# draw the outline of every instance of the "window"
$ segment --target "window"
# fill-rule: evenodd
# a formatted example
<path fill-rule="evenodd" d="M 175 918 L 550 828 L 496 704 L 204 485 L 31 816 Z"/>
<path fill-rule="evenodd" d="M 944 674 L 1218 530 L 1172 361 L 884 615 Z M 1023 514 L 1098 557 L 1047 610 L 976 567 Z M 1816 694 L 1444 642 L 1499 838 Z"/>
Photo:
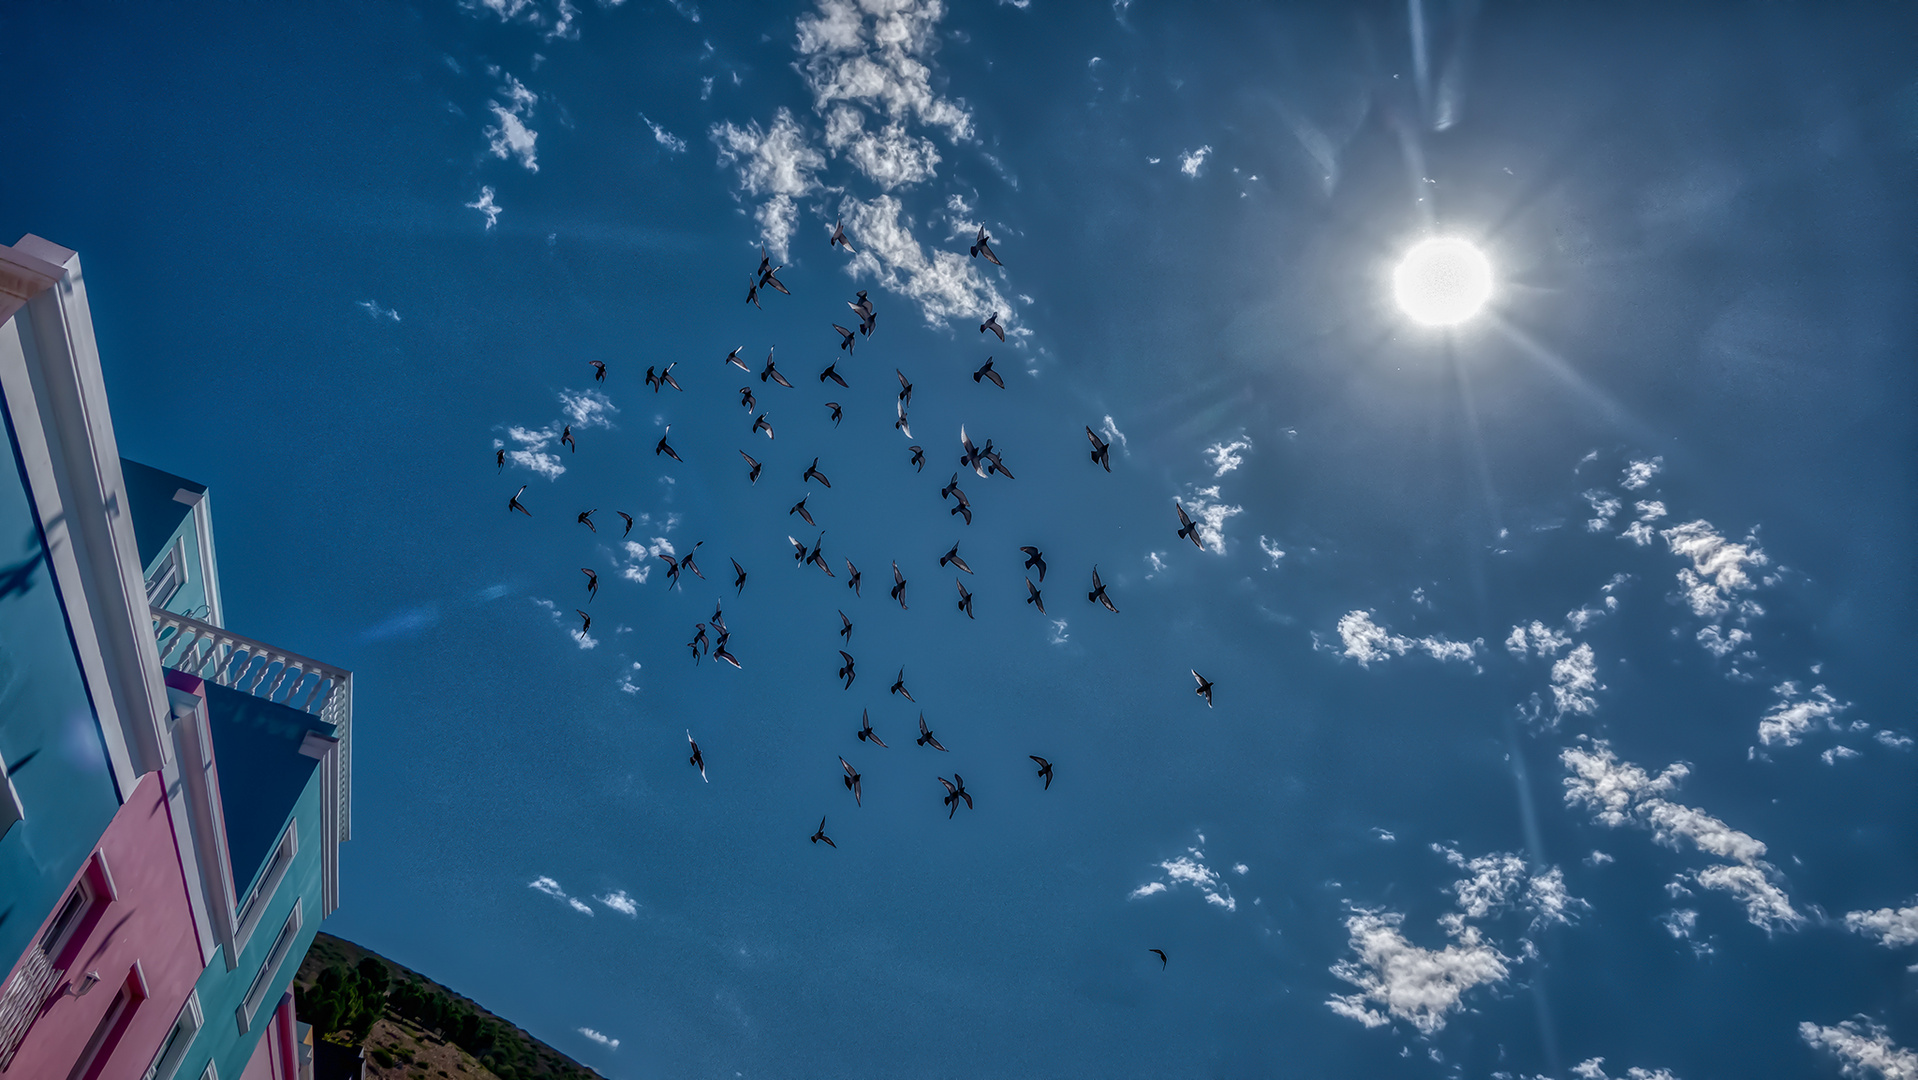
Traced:
<path fill-rule="evenodd" d="M 302 919 L 301 905 L 296 901 L 273 944 L 261 968 L 255 977 L 237 1011 L 237 1019 L 241 1034 L 248 1031 L 256 1013 L 272 986 L 278 969 L 289 953 L 300 928 Z"/>
<path fill-rule="evenodd" d="M 41 939 L 40 947 L 50 961 L 57 961 L 60 951 L 65 945 L 89 905 L 91 889 L 84 875 L 68 894 Z"/>
<path fill-rule="evenodd" d="M 169 551 L 146 584 L 149 605 L 164 607 L 185 583 L 185 565 L 183 544 L 177 543 Z"/>
<path fill-rule="evenodd" d="M 289 824 L 269 862 L 240 908 L 237 917 L 236 949 L 243 949 L 250 938 L 260 915 L 285 876 L 298 849 L 296 820 Z"/>
<path fill-rule="evenodd" d="M 191 991 L 176 1022 L 142 1080 L 171 1080 L 203 1023 L 203 1015 L 196 991 Z"/>

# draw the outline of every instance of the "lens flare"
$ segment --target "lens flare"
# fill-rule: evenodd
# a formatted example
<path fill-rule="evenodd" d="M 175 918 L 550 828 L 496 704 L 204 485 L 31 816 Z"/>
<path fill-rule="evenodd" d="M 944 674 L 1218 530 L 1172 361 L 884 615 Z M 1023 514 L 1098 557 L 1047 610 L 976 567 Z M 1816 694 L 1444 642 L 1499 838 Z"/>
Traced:
<path fill-rule="evenodd" d="M 1462 322 L 1479 312 L 1493 293 L 1492 267 L 1484 254 L 1467 241 L 1454 238 L 1430 238 L 1412 247 L 1393 273 L 1394 294 L 1403 311 L 1414 321 L 1429 326 L 1451 326 Z"/>

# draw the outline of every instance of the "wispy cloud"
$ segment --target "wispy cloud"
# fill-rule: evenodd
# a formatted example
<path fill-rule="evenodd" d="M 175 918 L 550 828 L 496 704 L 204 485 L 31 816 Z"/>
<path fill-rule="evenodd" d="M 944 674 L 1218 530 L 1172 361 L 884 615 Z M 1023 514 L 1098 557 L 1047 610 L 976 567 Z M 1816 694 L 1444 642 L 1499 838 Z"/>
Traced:
<path fill-rule="evenodd" d="M 477 200 L 463 205 L 467 208 L 474 209 L 482 213 L 486 219 L 485 228 L 489 231 L 495 228 L 502 209 L 495 202 L 495 190 L 490 186 L 482 186 Z"/>
<path fill-rule="evenodd" d="M 1281 561 L 1286 555 L 1285 551 L 1279 548 L 1278 543 L 1261 534 L 1258 539 L 1260 550 L 1266 557 L 1269 563 L 1266 569 L 1273 569 L 1278 567 Z"/>
<path fill-rule="evenodd" d="M 1586 491 L 1583 496 L 1591 506 L 1593 517 L 1586 522 L 1586 530 L 1594 532 L 1604 531 L 1610 527 L 1612 518 L 1618 514 L 1622 508 L 1622 501 L 1606 492 L 1594 489 Z"/>
<path fill-rule="evenodd" d="M 1129 899 L 1139 899 L 1167 892 L 1178 886 L 1190 886 L 1201 894 L 1207 903 L 1229 912 L 1236 911 L 1236 900 L 1232 896 L 1220 873 L 1206 865 L 1204 851 L 1192 846 L 1186 854 L 1158 863 L 1163 879 L 1144 883 L 1129 894 Z M 1235 866 L 1235 871 L 1242 874 L 1246 872 Z"/>
<path fill-rule="evenodd" d="M 812 146 L 804 130 L 788 110 L 783 107 L 776 111 L 770 127 L 763 129 L 755 120 L 740 128 L 729 121 L 711 126 L 709 136 L 716 145 L 720 165 L 734 167 L 741 190 L 749 195 L 766 199 L 754 214 L 761 227 L 762 242 L 780 261 L 788 257 L 789 243 L 797 221 L 796 199 L 809 194 L 820 185 L 815 175 L 827 165 L 823 153 Z"/>
<path fill-rule="evenodd" d="M 1572 639 L 1566 634 L 1546 626 L 1541 622 L 1534 619 L 1528 627 L 1522 624 L 1514 626 L 1505 643 L 1506 650 L 1522 660 L 1531 652 L 1540 657 L 1556 656 L 1558 652 L 1572 645 Z"/>
<path fill-rule="evenodd" d="M 1618 1078 L 1609 1077 L 1601 1068 L 1603 1057 L 1595 1057 L 1572 1066 L 1572 1075 L 1580 1080 L 1679 1080 L 1670 1071 L 1662 1068 L 1651 1070 L 1635 1066 L 1631 1067 Z"/>
<path fill-rule="evenodd" d="M 547 449 L 558 436 L 558 432 L 546 428 L 530 429 L 513 426 L 507 429 L 508 437 L 519 444 L 518 448 L 508 450 L 507 460 L 516 466 L 528 469 L 551 481 L 564 474 L 566 469 L 558 455 Z"/>
<path fill-rule="evenodd" d="M 664 148 L 669 154 L 680 154 L 685 153 L 688 147 L 685 140 L 673 134 L 657 122 L 648 117 L 642 112 L 639 116 L 649 127 L 657 143 Z"/>
<path fill-rule="evenodd" d="M 943 129 L 954 145 L 973 136 L 972 117 L 964 102 L 941 97 L 930 88 L 931 72 L 925 61 L 938 42 L 937 25 L 945 10 L 941 0 L 866 5 L 847 0 L 817 0 L 816 12 L 798 16 L 796 49 L 802 58 L 802 70 L 818 111 L 823 112 L 838 101 L 870 108 L 897 123 L 910 118 L 926 126 Z"/>
<path fill-rule="evenodd" d="M 1647 460 L 1632 460 L 1623 471 L 1620 483 L 1623 488 L 1633 491 L 1640 490 L 1648 486 L 1652 479 L 1662 468 L 1662 456 L 1656 456 Z"/>
<path fill-rule="evenodd" d="M 1728 541 L 1708 522 L 1700 519 L 1660 531 L 1674 554 L 1691 559 L 1693 566 L 1681 568 L 1677 574 L 1684 597 L 1694 613 L 1701 618 L 1718 619 L 1731 611 L 1733 597 L 1738 593 L 1753 589 L 1756 585 L 1746 570 L 1767 565 L 1770 560 L 1750 536 L 1742 543 Z"/>
<path fill-rule="evenodd" d="M 1915 1080 L 1918 1076 L 1918 1054 L 1894 1044 L 1883 1026 L 1862 1017 L 1856 1020 L 1845 1021 L 1836 1026 L 1821 1026 L 1808 1022 L 1800 1022 L 1799 1035 L 1811 1048 L 1825 1051 L 1837 1060 L 1842 1076 L 1866 1080 L 1875 1074 L 1881 1080 Z"/>
<path fill-rule="evenodd" d="M 1182 503 L 1198 528 L 1199 538 L 1207 549 L 1222 555 L 1226 553 L 1224 526 L 1228 519 L 1243 513 L 1243 507 L 1226 503 L 1223 499 L 1218 485 L 1202 488 L 1190 487 Z"/>
<path fill-rule="evenodd" d="M 430 603 L 400 611 L 361 633 L 361 639 L 365 641 L 377 641 L 415 638 L 441 621 L 438 604 Z"/>
<path fill-rule="evenodd" d="M 1213 149 L 1208 145 L 1203 145 L 1195 150 L 1181 153 L 1180 158 L 1180 169 L 1183 174 L 1189 177 L 1197 177 L 1207 157 Z"/>
<path fill-rule="evenodd" d="M 1845 928 L 1849 931 L 1877 939 L 1879 945 L 1890 948 L 1918 945 L 1918 897 L 1914 897 L 1911 906 L 1897 909 L 1889 908 L 1848 912 L 1844 917 Z"/>
<path fill-rule="evenodd" d="M 1396 1019 L 1407 1022 L 1427 1037 L 1443 1029 L 1450 1014 L 1462 1010 L 1464 994 L 1481 985 L 1495 985 L 1509 979 L 1511 959 L 1485 940 L 1479 928 L 1454 919 L 1445 926 L 1455 942 L 1435 950 L 1414 945 L 1400 930 L 1404 917 L 1401 913 L 1376 909 L 1355 908 L 1345 921 L 1350 946 L 1356 957 L 1333 964 L 1331 974 L 1359 988 L 1357 993 L 1333 996 L 1325 1003 L 1334 1013 L 1358 1021 L 1369 1028 L 1383 1026 Z"/>
<path fill-rule="evenodd" d="M 516 78 L 507 72 L 505 86 L 500 87 L 498 93 L 507 100 L 504 104 L 497 100 L 488 101 L 488 107 L 498 122 L 484 129 L 481 134 L 489 140 L 489 149 L 497 157 L 503 160 L 514 158 L 528 171 L 537 172 L 536 145 L 538 133 L 526 125 L 525 120 L 531 117 L 538 95 L 530 91 Z"/>
<path fill-rule="evenodd" d="M 1057 646 L 1062 646 L 1068 643 L 1069 637 L 1067 630 L 1067 619 L 1060 618 L 1048 621 L 1048 643 Z"/>
<path fill-rule="evenodd" d="M 880 195 L 867 202 L 850 196 L 840 203 L 844 227 L 858 249 L 847 266 L 855 280 L 869 276 L 883 287 L 917 301 L 928 325 L 943 326 L 956 319 L 970 336 L 989 313 L 996 312 L 1009 338 L 1028 336 L 1030 331 L 1018 325 L 1012 306 L 978 267 L 984 260 L 969 259 L 964 252 L 923 249 L 902 220 L 902 202 L 891 195 Z"/>
<path fill-rule="evenodd" d="M 1597 702 L 1591 693 L 1605 688 L 1597 682 L 1597 668 L 1594 652 L 1589 644 L 1581 643 L 1572 649 L 1565 657 L 1554 662 L 1551 671 L 1551 686 L 1558 718 L 1568 713 L 1588 715 L 1596 711 Z"/>
<path fill-rule="evenodd" d="M 1340 618 L 1337 628 L 1343 648 L 1342 655 L 1355 659 L 1364 667 L 1418 650 L 1440 661 L 1473 662 L 1478 648 L 1484 645 L 1482 638 L 1467 642 L 1432 636 L 1416 638 L 1394 634 L 1374 621 L 1370 611 L 1353 610 Z"/>
<path fill-rule="evenodd" d="M 1100 431 L 1108 443 L 1117 442 L 1125 455 L 1129 457 L 1129 445 L 1126 435 L 1117 427 L 1113 415 L 1104 415 Z"/>
<path fill-rule="evenodd" d="M 602 896 L 593 897 L 597 902 L 617 912 L 632 917 L 636 917 L 638 910 L 638 904 L 625 890 L 617 890 Z"/>
<path fill-rule="evenodd" d="M 530 888 L 564 902 L 576 911 L 589 916 L 594 914 L 591 908 L 581 900 L 566 893 L 555 879 L 543 875 L 528 884 Z"/>
<path fill-rule="evenodd" d="M 1240 467 L 1244 460 L 1244 451 L 1252 449 L 1252 443 L 1247 437 L 1242 436 L 1228 442 L 1224 441 L 1208 446 L 1204 452 L 1209 467 L 1213 468 L 1215 478 L 1222 477 Z"/>
<path fill-rule="evenodd" d="M 622 577 L 626 580 L 642 585 L 647 582 L 654 566 L 659 562 L 659 555 L 677 555 L 672 542 L 664 536 L 655 536 L 648 542 L 625 540 L 621 546 L 627 561 L 622 568 Z"/>
<path fill-rule="evenodd" d="M 1456 897 L 1458 907 L 1464 918 L 1481 919 L 1494 917 L 1511 910 L 1521 910 L 1532 916 L 1531 928 L 1535 931 L 1552 923 L 1569 924 L 1578 910 L 1590 908 L 1588 903 L 1567 893 L 1561 869 L 1551 866 L 1535 873 L 1517 853 L 1497 852 L 1469 859 L 1456 850 L 1434 843 L 1431 848 L 1470 876 L 1455 881 L 1449 891 Z"/>
<path fill-rule="evenodd" d="M 559 392 L 558 399 L 572 426 L 582 430 L 611 427 L 610 417 L 619 411 L 606 395 L 596 390 L 575 391 L 568 389 Z"/>
<path fill-rule="evenodd" d="M 620 1039 L 612 1038 L 591 1028 L 581 1027 L 576 1030 L 583 1036 L 610 1049 L 616 1050 L 620 1044 Z"/>
<path fill-rule="evenodd" d="M 401 317 L 396 310 L 383 307 L 372 299 L 357 302 L 356 306 L 364 310 L 374 319 L 388 319 L 394 322 L 401 322 Z"/>
<path fill-rule="evenodd" d="M 1838 702 L 1823 685 L 1816 685 L 1802 692 L 1795 681 L 1786 681 L 1772 688 L 1778 699 L 1758 722 L 1759 741 L 1768 746 L 1778 742 L 1786 746 L 1796 746 L 1806 733 L 1819 725 L 1837 731 L 1836 717 L 1848 707 L 1850 703 Z"/>

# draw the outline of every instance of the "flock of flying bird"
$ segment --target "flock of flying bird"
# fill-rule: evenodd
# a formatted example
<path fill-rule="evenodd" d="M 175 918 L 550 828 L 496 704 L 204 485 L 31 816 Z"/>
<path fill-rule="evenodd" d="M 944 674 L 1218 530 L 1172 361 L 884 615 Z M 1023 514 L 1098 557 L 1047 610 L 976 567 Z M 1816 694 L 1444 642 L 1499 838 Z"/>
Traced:
<path fill-rule="evenodd" d="M 708 621 L 697 623 L 692 640 L 686 643 L 696 662 L 708 657 L 741 668 L 741 662 L 727 647 L 731 635 L 718 602 Z M 975 445 L 961 425 L 959 465 L 981 479 L 1014 476 L 989 438 L 982 447 Z M 860 341 L 873 335 L 878 314 L 865 289 L 847 304 L 858 320 L 855 328 L 831 324 L 840 337 L 839 347 L 849 361 Z M 746 301 L 762 311 L 761 296 L 767 290 L 792 295 L 777 275 L 785 267 L 773 265 L 764 248 L 758 268 L 750 274 Z M 680 584 L 682 572 L 706 579 L 695 558 L 702 541 L 682 555 L 659 553 L 669 589 Z M 796 565 L 817 567 L 829 577 L 838 577 L 821 549 L 823 531 L 811 546 L 789 536 Z M 942 501 L 953 500 L 949 514 L 972 524 L 973 509 L 955 471 L 940 492 Z M 942 802 L 953 818 L 961 803 L 971 810 L 974 798 L 956 770 L 951 779 L 937 777 L 945 792 Z M 776 438 L 766 412 L 759 411 L 752 382 L 738 389 L 742 408 L 755 414 L 749 434 Z M 894 369 L 900 385 L 894 427 L 911 439 L 909 416 L 914 386 L 901 370 Z M 667 387 L 684 392 L 673 373 L 679 362 L 647 367 L 644 383 L 657 394 Z M 1085 428 L 1092 463 L 1110 473 L 1109 443 L 1088 424 Z M 1203 552 L 1205 545 L 1198 526 L 1177 499 L 1178 534 Z M 1118 613 L 1095 564 L 1086 600 Z M 1025 568 L 1044 583 L 1048 565 L 1038 546 L 1020 546 Z M 985 227 L 980 226 L 969 253 L 1002 267 Z M 862 805 L 862 774 L 841 755 L 843 787 Z M 771 348 L 757 381 L 790 389 L 794 385 L 777 369 Z M 897 561 L 893 561 L 890 597 L 905 611 L 907 580 Z M 971 378 L 1004 389 L 1006 384 L 990 356 Z M 857 676 L 855 658 L 842 648 L 837 676 L 849 690 Z M 922 709 L 916 745 L 948 752 L 928 725 Z M 938 561 L 966 575 L 974 574 L 955 543 Z M 973 595 L 961 577 L 955 576 L 959 611 L 973 619 Z M 864 709 L 856 739 L 883 748 L 888 747 L 874 731 Z M 833 487 L 815 457 L 802 475 L 802 482 Z M 1047 791 L 1053 778 L 1053 763 L 1040 755 L 1027 755 L 1038 766 L 1036 774 Z M 671 444 L 669 424 L 655 446 L 655 455 L 685 462 Z M 1043 593 L 1027 573 L 1025 602 L 1046 614 Z M 848 387 L 836 360 L 818 374 L 818 382 Z M 689 762 L 707 780 L 703 752 L 688 730 Z M 817 528 L 807 504 L 810 492 L 789 509 L 787 514 Z M 844 560 L 848 586 L 858 598 L 863 583 L 860 571 L 849 558 Z M 1213 705 L 1213 683 L 1192 670 L 1196 695 Z M 978 326 L 981 334 L 991 332 L 1003 343 L 1007 337 L 994 311 Z M 888 692 L 915 704 L 901 667 Z M 749 483 L 757 484 L 764 465 L 742 449 Z M 521 499 L 529 485 L 523 485 L 508 500 L 507 511 L 533 516 Z M 853 251 L 840 223 L 834 225 L 828 246 Z M 755 373 L 739 355 L 744 346 L 732 350 L 722 361 L 750 375 Z M 730 559 L 737 593 L 742 594 L 749 572 L 735 559 Z M 924 446 L 911 444 L 909 463 L 922 473 L 927 461 Z M 576 521 L 596 534 L 598 508 L 578 512 Z M 596 598 L 599 574 L 583 566 L 589 602 Z M 824 815 L 810 842 L 838 847 L 826 831 Z M 559 442 L 576 453 L 578 448 L 570 425 L 564 425 Z M 853 621 L 840 609 L 840 635 L 849 645 Z M 844 418 L 840 402 L 824 403 L 835 426 Z M 624 523 L 621 539 L 630 534 L 636 520 L 630 514 L 615 510 Z M 608 373 L 604 361 L 592 360 L 595 381 L 604 382 Z M 591 631 L 592 615 L 577 608 L 582 634 Z M 496 466 L 503 471 L 507 460 L 506 449 L 496 449 Z M 1167 960 L 1162 950 L 1150 949 L 1163 963 Z"/>

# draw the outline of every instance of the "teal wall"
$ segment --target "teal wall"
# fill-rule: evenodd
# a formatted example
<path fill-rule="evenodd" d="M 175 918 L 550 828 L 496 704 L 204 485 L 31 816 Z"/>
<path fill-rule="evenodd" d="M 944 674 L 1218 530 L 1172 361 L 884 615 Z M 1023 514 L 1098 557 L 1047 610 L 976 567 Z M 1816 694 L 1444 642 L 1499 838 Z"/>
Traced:
<path fill-rule="evenodd" d="M 10 968 L 23 954 L 116 813 L 121 799 L 110 770 L 100 727 L 79 666 L 62 601 L 47 565 L 43 536 L 19 466 L 18 451 L 8 419 L 6 458 L 0 465 L 0 751 L 25 813 L 0 839 L 0 966 Z"/>
<path fill-rule="evenodd" d="M 204 494 L 204 485 L 122 457 L 122 472 L 142 567 L 143 579 L 151 579 L 159 563 L 178 541 L 185 545 L 186 584 L 162 606 L 168 611 L 203 620 L 208 616 L 207 582 L 201 573 L 202 553 L 190 507 L 173 499 L 181 488 Z"/>

